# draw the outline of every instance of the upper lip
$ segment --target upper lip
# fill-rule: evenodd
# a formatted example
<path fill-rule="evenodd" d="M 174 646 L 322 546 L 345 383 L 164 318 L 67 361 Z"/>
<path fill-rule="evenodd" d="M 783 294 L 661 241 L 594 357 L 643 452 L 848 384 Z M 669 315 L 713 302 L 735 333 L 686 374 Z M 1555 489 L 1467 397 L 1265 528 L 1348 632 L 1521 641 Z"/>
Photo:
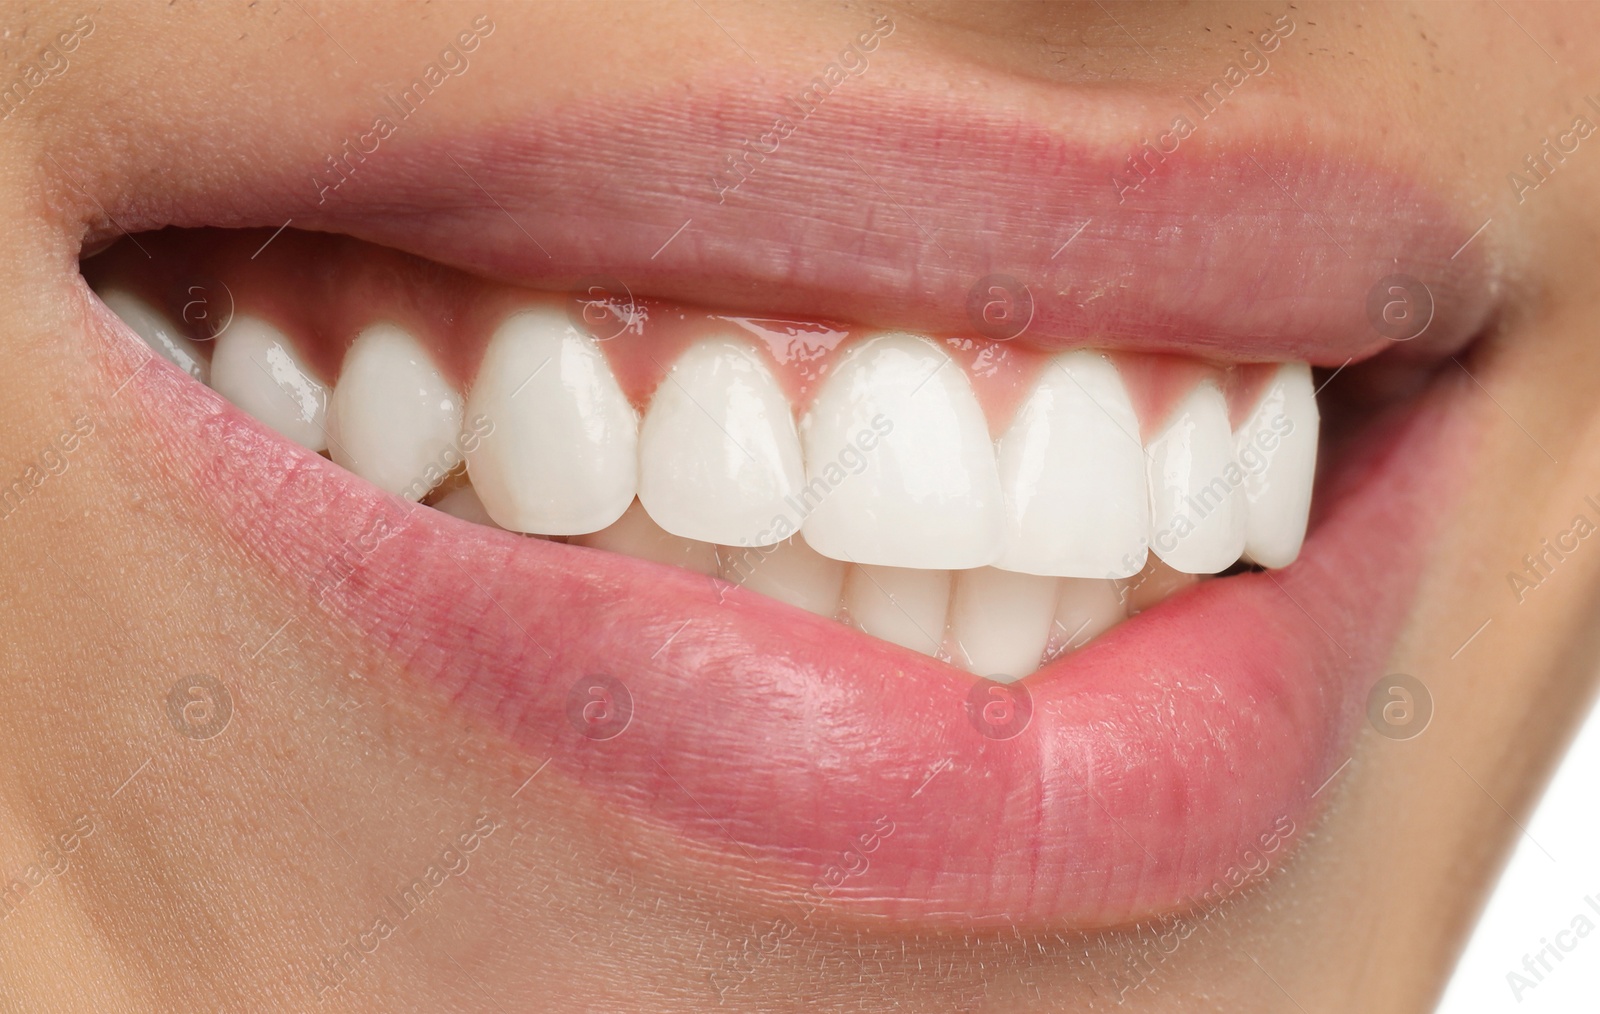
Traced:
<path fill-rule="evenodd" d="M 710 180 L 728 154 L 769 128 L 779 97 L 728 87 L 688 99 L 580 103 L 533 117 L 507 110 L 493 126 L 396 136 L 365 160 L 347 159 L 348 179 L 335 191 L 319 192 L 314 180 L 339 179 L 322 158 L 292 154 L 240 169 L 243 179 L 183 181 L 181 201 L 153 195 L 106 197 L 111 217 L 130 232 L 167 225 L 322 229 L 353 235 L 505 281 L 558 290 L 595 275 L 618 280 L 635 292 L 729 309 L 945 332 L 971 331 L 968 296 L 982 278 L 1001 274 L 1026 287 L 1035 304 L 1028 341 L 1198 355 L 1232 361 L 1302 360 L 1333 368 L 1396 346 L 1372 325 L 1368 298 L 1379 281 L 1397 273 L 1415 277 L 1432 292 L 1433 320 L 1407 353 L 1453 353 L 1479 332 L 1499 296 L 1486 245 L 1448 203 L 1403 174 L 1360 157 L 1355 139 L 1307 138 L 1280 125 L 1303 116 L 1267 93 L 1237 99 L 1225 120 L 1206 122 L 1136 190 L 1120 192 L 1111 175 L 1126 177 L 1146 135 L 1115 124 L 1167 124 L 1172 113 L 1150 99 L 1102 94 L 1062 101 L 1070 112 L 1047 126 L 1004 107 L 883 92 L 864 78 L 810 119 L 725 200 Z"/>
<path fill-rule="evenodd" d="M 965 683 L 946 667 L 741 597 L 724 604 L 706 579 L 487 531 L 467 535 L 451 520 L 420 515 L 330 598 L 415 671 L 429 671 L 566 771 L 708 841 L 820 867 L 883 817 L 904 828 L 898 846 L 839 896 L 888 914 L 1113 924 L 1195 900 L 1279 817 L 1304 816 L 1351 723 L 1361 683 L 1386 656 L 1423 556 L 1418 495 L 1440 442 L 1461 435 L 1432 416 L 1405 428 L 1396 451 L 1364 478 L 1382 494 L 1352 496 L 1288 571 L 1216 581 L 1039 674 L 1035 736 L 1023 742 L 989 743 L 961 724 Z M 1046 128 L 996 110 L 874 92 L 862 81 L 723 204 L 708 180 L 722 155 L 770 117 L 741 93 L 622 107 L 596 102 L 457 134 L 401 135 L 322 205 L 307 178 L 321 159 L 289 154 L 218 184 L 190 179 L 182 197 L 107 195 L 108 215 L 125 227 L 295 225 L 344 232 L 505 280 L 555 289 L 600 272 L 647 294 L 763 313 L 789 313 L 943 332 L 968 330 L 967 295 L 979 278 L 1001 272 L 1024 282 L 1037 301 L 1030 341 L 1336 365 L 1392 347 L 1367 318 L 1368 293 L 1381 277 L 1409 273 L 1432 290 L 1436 317 L 1416 345 L 1438 356 L 1459 348 L 1479 330 L 1499 297 L 1495 276 L 1448 203 L 1337 144 L 1310 145 L 1267 129 L 1283 109 L 1242 99 L 1230 120 L 1209 125 L 1124 201 L 1111 183 L 1139 139 L 1109 140 L 1102 126 L 1149 104 L 1115 97 L 1070 105 L 1098 126 L 1077 141 L 1068 120 Z M 256 429 L 207 397 L 178 412 L 169 376 L 148 370 L 132 388 L 154 399 L 153 427 L 183 446 L 224 527 L 263 548 L 263 566 L 310 567 L 395 503 Z M 634 732 L 603 752 L 563 727 L 566 692 L 577 674 L 620 666 L 638 701 Z M 463 552 L 483 566 L 481 579 L 461 571 Z M 915 784 L 936 763 L 945 775 Z"/>

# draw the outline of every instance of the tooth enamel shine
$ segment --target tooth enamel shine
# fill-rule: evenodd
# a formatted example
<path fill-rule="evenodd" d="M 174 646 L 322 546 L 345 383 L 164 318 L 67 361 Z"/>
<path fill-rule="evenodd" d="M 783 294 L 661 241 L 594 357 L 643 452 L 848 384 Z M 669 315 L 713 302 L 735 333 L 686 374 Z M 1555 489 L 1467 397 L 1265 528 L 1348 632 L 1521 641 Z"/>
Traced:
<path fill-rule="evenodd" d="M 322 451 L 328 447 L 325 424 L 329 393 L 327 386 L 311 373 L 284 332 L 256 317 L 238 314 L 216 339 L 210 376 L 215 390 L 252 417 L 312 451 Z"/>
<path fill-rule="evenodd" d="M 577 535 L 598 531 L 618 520 L 634 499 L 637 482 L 637 416 L 593 339 L 577 332 L 559 309 L 541 307 L 512 315 L 497 328 L 490 340 L 468 400 L 467 418 L 483 417 L 493 429 L 466 453 L 473 486 L 493 519 L 508 530 L 547 535 Z"/>
<path fill-rule="evenodd" d="M 800 444 L 787 398 L 759 353 L 743 343 L 728 339 L 709 339 L 692 346 L 665 373 L 640 428 L 639 498 L 654 520 L 666 530 L 686 538 L 732 545 L 771 545 L 784 539 L 770 531 L 774 519 L 788 512 L 787 500 L 801 488 L 804 480 Z"/>
<path fill-rule="evenodd" d="M 808 483 L 799 496 L 808 512 L 801 530 L 810 545 L 824 555 L 858 564 L 929 569 L 964 569 L 993 563 L 1004 545 L 1004 517 L 998 472 L 985 418 L 964 373 L 938 344 L 919 336 L 895 333 L 877 336 L 850 348 L 818 393 L 802 425 Z"/>

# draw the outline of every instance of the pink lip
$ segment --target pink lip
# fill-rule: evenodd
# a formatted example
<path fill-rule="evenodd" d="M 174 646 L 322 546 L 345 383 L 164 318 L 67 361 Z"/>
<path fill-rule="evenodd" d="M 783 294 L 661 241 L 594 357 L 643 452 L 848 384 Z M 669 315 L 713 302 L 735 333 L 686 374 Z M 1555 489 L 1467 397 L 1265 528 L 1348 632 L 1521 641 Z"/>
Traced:
<path fill-rule="evenodd" d="M 1225 877 L 1285 826 L 1304 827 L 1319 787 L 1344 760 L 1352 724 L 1406 613 L 1434 512 L 1470 438 L 1452 405 L 1462 391 L 1449 374 L 1403 416 L 1386 420 L 1341 469 L 1301 559 L 1287 570 L 1208 582 L 1031 677 L 1033 720 L 1015 739 L 987 739 L 968 717 L 972 678 L 927 658 L 708 578 L 611 554 L 513 536 L 401 502 L 272 434 L 160 362 L 142 370 L 128 383 L 167 459 L 188 466 L 173 482 L 199 490 L 219 524 L 311 605 L 385 649 L 410 675 L 496 727 L 587 793 L 727 856 L 727 860 L 844 911 L 918 921 L 1096 926 L 1127 922 L 1227 891 Z M 599 675 L 622 681 L 632 699 L 632 720 L 615 739 L 586 739 L 569 719 L 570 694 L 582 696 Z M 128 378 L 132 353 L 104 377 L 113 387 Z"/>
<path fill-rule="evenodd" d="M 969 678 L 944 665 L 703 577 L 606 554 L 510 536 L 399 502 L 274 436 L 166 368 L 148 368 L 128 382 L 166 459 L 189 468 L 173 481 L 199 490 L 220 525 L 294 589 L 389 652 L 410 674 L 491 723 L 583 790 L 839 910 L 908 920 L 1097 926 L 1130 922 L 1210 895 L 1285 820 L 1304 827 L 1318 789 L 1342 761 L 1362 702 L 1407 614 L 1434 518 L 1470 441 L 1453 376 L 1378 424 L 1324 481 L 1311 535 L 1292 568 L 1205 583 L 1031 677 L 1032 724 L 1009 741 L 983 737 L 968 717 Z M 978 276 L 1001 271 L 1024 281 L 1037 299 L 1031 338 L 1250 360 L 1300 358 L 1332 366 L 1394 346 L 1368 322 L 1367 296 L 1379 277 L 1410 273 L 1432 289 L 1436 315 L 1426 334 L 1400 349 L 1429 359 L 1463 346 L 1493 309 L 1496 285 L 1447 207 L 1401 178 L 1268 130 L 1274 108 L 1245 105 L 1189 142 L 1124 202 L 1110 182 L 1136 144 L 1082 144 L 1004 116 L 861 91 L 810 121 L 794 145 L 721 203 L 708 179 L 722 153 L 771 119 L 732 99 L 579 109 L 464 136 L 402 135 L 319 209 L 302 163 L 263 166 L 215 193 L 190 180 L 181 205 L 106 201 L 127 226 L 316 224 L 515 281 L 556 286 L 596 271 L 621 277 L 641 293 L 725 307 L 951 331 L 968 331 L 967 294 Z M 622 682 L 633 702 L 632 722 L 612 740 L 585 739 L 568 719 L 568 700 L 604 675 Z M 1109 121 L 1143 107 L 1100 95 L 1061 112 Z"/>
<path fill-rule="evenodd" d="M 1398 273 L 1421 279 L 1433 295 L 1434 321 L 1405 351 L 1447 355 L 1477 333 L 1498 295 L 1483 272 L 1486 243 L 1443 202 L 1404 176 L 1341 154 L 1353 146 L 1284 127 L 1304 114 L 1273 99 L 1239 102 L 1187 140 L 1135 190 L 1118 192 L 1147 131 L 1156 137 L 1182 109 L 1127 95 L 1069 94 L 1049 107 L 1057 126 L 1043 127 L 999 103 L 957 102 L 884 91 L 863 78 L 812 116 L 737 189 L 724 195 L 710 182 L 728 154 L 768 130 L 783 101 L 755 83 L 695 90 L 695 99 L 585 102 L 532 118 L 510 107 L 472 130 L 398 133 L 319 202 L 314 178 L 335 179 L 317 155 L 247 168 L 223 190 L 207 178 L 184 180 L 181 201 L 111 202 L 110 212 L 131 231 L 170 224 L 278 227 L 291 215 L 297 227 L 339 231 L 504 280 L 560 290 L 595 275 L 616 277 L 639 293 L 729 309 L 945 332 L 972 330 L 967 298 L 980 278 L 1001 273 L 1025 285 L 1035 304 L 1029 339 L 1248 360 L 1300 359 L 1331 367 L 1396 346 L 1371 326 L 1367 299 L 1379 280 Z"/>

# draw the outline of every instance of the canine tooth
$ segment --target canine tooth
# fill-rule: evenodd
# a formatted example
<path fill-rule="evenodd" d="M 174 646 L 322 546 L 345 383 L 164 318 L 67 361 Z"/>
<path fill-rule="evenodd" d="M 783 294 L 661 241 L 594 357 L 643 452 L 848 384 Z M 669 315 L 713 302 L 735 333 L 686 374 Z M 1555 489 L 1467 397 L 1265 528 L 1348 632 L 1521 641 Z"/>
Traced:
<path fill-rule="evenodd" d="M 328 423 L 330 453 L 334 461 L 388 492 L 417 501 L 463 460 L 457 442 L 461 427 L 462 397 L 439 373 L 430 356 L 413 336 L 393 324 L 378 324 L 361 331 L 346 354 L 330 403 Z"/>
<path fill-rule="evenodd" d="M 651 561 L 675 566 L 713 576 L 719 572 L 716 546 L 704 542 L 686 539 L 668 533 L 655 523 L 641 505 L 635 500 L 616 522 L 602 530 L 578 536 L 570 540 L 571 544 L 609 551 Z"/>
<path fill-rule="evenodd" d="M 1007 546 L 996 567 L 1029 574 L 1087 578 L 1128 577 L 1143 567 L 1150 521 L 1149 491 L 1138 419 L 1116 367 L 1103 354 L 1076 350 L 1056 357 L 1044 372 L 998 445 L 999 475 L 1006 499 Z"/>
<path fill-rule="evenodd" d="M 103 303 L 157 353 L 202 383 L 209 383 L 210 364 L 202 355 L 198 345 L 180 332 L 165 315 L 140 298 L 121 290 L 110 290 L 100 295 Z"/>
<path fill-rule="evenodd" d="M 963 569 L 991 564 L 1002 549 L 1004 526 L 998 473 L 984 415 L 963 373 L 940 346 L 922 337 L 897 332 L 872 338 L 848 350 L 818 393 L 802 426 L 808 485 L 791 499 L 805 517 L 801 532 L 821 554 L 859 564 L 930 569 Z"/>
<path fill-rule="evenodd" d="M 1233 441 L 1226 398 L 1211 381 L 1199 383 L 1182 401 L 1149 447 L 1148 466 L 1152 505 L 1151 549 L 1174 570 L 1192 574 L 1218 573 L 1235 563 L 1244 549 L 1248 506 L 1242 490 L 1243 474 L 1233 456 Z"/>
<path fill-rule="evenodd" d="M 328 388 L 304 365 L 287 336 L 271 324 L 253 316 L 235 315 L 229 326 L 216 337 L 211 370 L 212 387 L 244 412 L 291 440 L 317 452 L 327 448 L 325 420 L 329 396 Z"/>
<path fill-rule="evenodd" d="M 773 545 L 793 531 L 772 532 L 773 520 L 790 512 L 785 499 L 804 484 L 800 445 L 787 397 L 757 352 L 741 343 L 725 338 L 702 341 L 689 349 L 667 371 L 640 426 L 638 497 L 655 521 L 666 530 L 686 538 L 735 545 Z"/>
<path fill-rule="evenodd" d="M 447 494 L 431 505 L 436 509 L 460 519 L 473 523 L 493 527 L 499 527 L 488 514 L 476 492 L 471 486 L 462 486 Z"/>
<path fill-rule="evenodd" d="M 489 432 L 466 454 L 472 483 L 492 517 L 507 530 L 551 535 L 575 535 L 599 531 L 619 519 L 635 498 L 637 471 L 637 418 L 604 357 L 591 339 L 577 332 L 559 309 L 542 307 L 514 314 L 500 325 L 491 338 L 468 401 L 467 418 L 484 417 Z"/>
<path fill-rule="evenodd" d="M 952 658 L 971 672 L 1002 682 L 1014 682 L 1037 669 L 1048 641 L 1057 605 L 1057 579 L 1018 573 L 985 567 L 957 573 L 950 613 L 950 641 Z"/>
<path fill-rule="evenodd" d="M 1059 580 L 1058 599 L 1053 624 L 1050 646 L 1052 656 L 1075 650 L 1124 619 L 1126 609 L 1116 580 L 1064 578 Z"/>
<path fill-rule="evenodd" d="M 847 565 L 819 554 L 798 536 L 774 546 L 756 547 L 723 546 L 718 551 L 721 577 L 751 590 L 826 617 L 834 617 L 839 610 Z"/>
<path fill-rule="evenodd" d="M 1299 362 L 1282 363 L 1253 412 L 1235 435 L 1235 455 L 1245 473 L 1244 491 L 1250 508 L 1244 556 L 1263 567 L 1276 568 L 1286 566 L 1298 556 L 1305 534 L 1312 495 L 1318 440 L 1319 417 L 1309 365 Z"/>
<path fill-rule="evenodd" d="M 915 569 L 866 565 L 850 567 L 844 584 L 844 602 L 855 625 L 865 633 L 931 656 L 937 654 L 943 642 L 952 578 L 948 570 Z"/>

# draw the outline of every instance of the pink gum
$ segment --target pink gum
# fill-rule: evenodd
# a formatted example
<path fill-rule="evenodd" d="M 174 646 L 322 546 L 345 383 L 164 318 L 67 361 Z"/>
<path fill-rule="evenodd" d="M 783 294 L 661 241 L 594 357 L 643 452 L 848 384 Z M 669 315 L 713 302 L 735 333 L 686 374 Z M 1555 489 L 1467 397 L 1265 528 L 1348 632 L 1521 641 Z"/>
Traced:
<path fill-rule="evenodd" d="M 648 403 L 668 366 L 691 344 L 710 337 L 737 337 L 763 350 L 799 417 L 848 345 L 881 330 L 831 322 L 725 315 L 697 307 L 630 295 L 614 280 L 604 286 L 616 300 L 611 309 L 579 297 L 526 289 L 475 276 L 407 254 L 340 236 L 287 231 L 262 247 L 257 232 L 165 231 L 141 238 L 149 258 L 124 243 L 85 263 L 85 273 L 97 287 L 120 286 L 140 294 L 181 326 L 204 325 L 194 308 L 198 299 L 211 320 L 242 312 L 267 320 L 289 335 L 310 367 L 331 385 L 337 378 L 344 352 L 364 327 L 384 320 L 414 333 L 454 384 L 468 390 L 494 327 L 515 311 L 543 304 L 588 321 L 625 393 L 641 411 Z M 1164 354 L 1112 352 L 1148 439 L 1196 382 L 1209 378 L 1226 392 L 1235 425 L 1248 414 L 1275 364 L 1226 364 Z M 996 438 L 1007 429 L 1019 405 L 1058 352 L 1028 345 L 1026 332 L 1007 342 L 969 335 L 933 336 L 965 371 Z"/>

